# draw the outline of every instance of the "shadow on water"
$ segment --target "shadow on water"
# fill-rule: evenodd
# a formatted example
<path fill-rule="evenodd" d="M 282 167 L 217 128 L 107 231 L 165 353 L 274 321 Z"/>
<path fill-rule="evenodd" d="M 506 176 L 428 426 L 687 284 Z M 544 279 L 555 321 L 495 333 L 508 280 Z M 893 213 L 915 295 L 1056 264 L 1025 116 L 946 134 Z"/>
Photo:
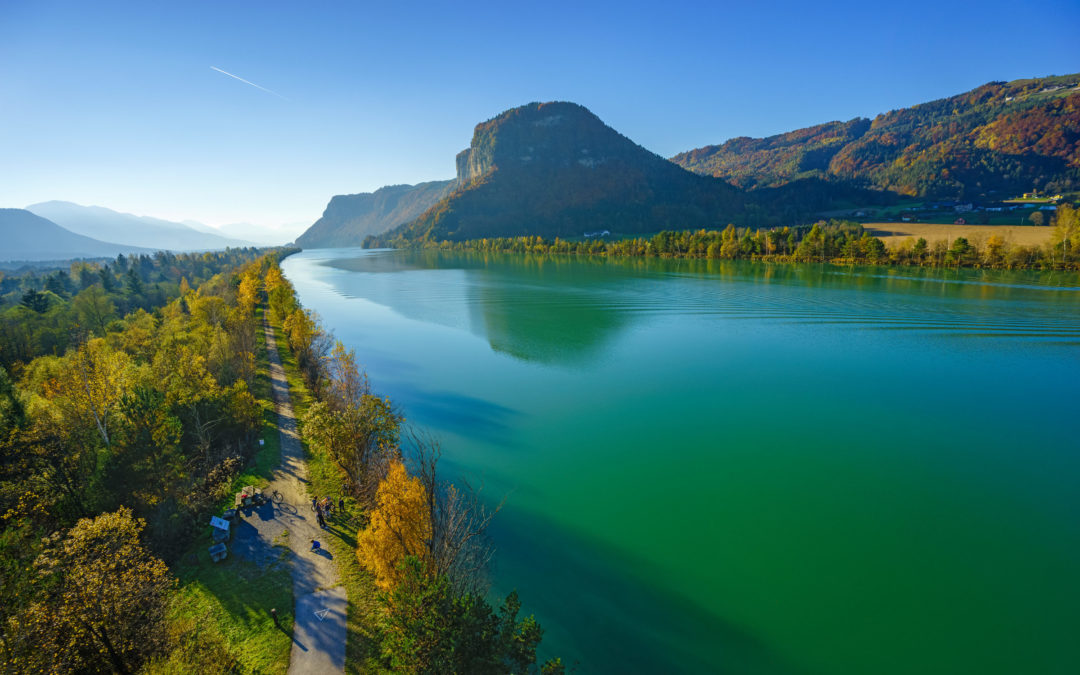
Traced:
<path fill-rule="evenodd" d="M 424 421 L 425 425 L 469 437 L 482 439 L 486 441 L 504 443 L 514 423 L 521 419 L 523 413 L 484 399 L 448 391 L 425 390 L 417 386 L 402 384 L 394 390 L 394 398 L 402 404 L 408 415 Z"/>
<path fill-rule="evenodd" d="M 535 613 L 545 630 L 540 661 L 559 655 L 569 665 L 588 652 L 590 661 L 579 663 L 582 672 L 729 673 L 749 672 L 782 675 L 795 675 L 803 672 L 781 658 L 747 628 L 709 612 L 692 602 L 661 590 L 650 581 L 663 579 L 660 571 L 630 553 L 578 536 L 540 517 L 507 508 L 494 520 L 490 533 L 497 546 L 497 576 L 518 582 L 525 613 Z M 511 588 L 497 588 L 492 591 L 503 597 Z M 687 555 L 694 555 L 688 545 Z"/>

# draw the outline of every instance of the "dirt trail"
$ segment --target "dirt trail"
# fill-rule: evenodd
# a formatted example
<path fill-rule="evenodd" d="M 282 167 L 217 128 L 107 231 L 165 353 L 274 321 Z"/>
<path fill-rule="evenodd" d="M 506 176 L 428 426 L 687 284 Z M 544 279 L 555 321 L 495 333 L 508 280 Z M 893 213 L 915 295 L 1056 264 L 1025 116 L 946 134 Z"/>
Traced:
<path fill-rule="evenodd" d="M 246 516 L 247 522 L 255 526 L 263 543 L 270 549 L 273 541 L 287 531 L 295 599 L 293 637 L 289 674 L 302 675 L 344 672 L 346 637 L 346 591 L 339 581 L 337 569 L 323 537 L 305 489 L 307 469 L 289 394 L 289 387 L 277 350 L 272 327 L 264 322 L 274 402 L 279 423 L 281 446 L 281 462 L 264 494 L 270 497 L 276 489 L 283 497 L 281 504 L 268 504 Z M 312 538 L 319 540 L 324 546 L 319 553 L 310 552 Z"/>

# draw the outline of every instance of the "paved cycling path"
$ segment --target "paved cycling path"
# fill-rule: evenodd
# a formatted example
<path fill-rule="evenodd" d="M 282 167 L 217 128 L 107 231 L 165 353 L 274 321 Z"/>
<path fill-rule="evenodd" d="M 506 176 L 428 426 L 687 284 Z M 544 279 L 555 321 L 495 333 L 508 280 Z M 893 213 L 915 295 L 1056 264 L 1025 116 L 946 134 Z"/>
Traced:
<path fill-rule="evenodd" d="M 346 638 L 346 591 L 339 581 L 337 570 L 331 554 L 324 547 L 319 554 L 311 552 L 311 540 L 316 539 L 326 545 L 311 508 L 311 500 L 305 489 L 307 470 L 289 394 L 289 387 L 277 350 L 272 327 L 264 322 L 273 394 L 279 424 L 281 445 L 281 462 L 264 494 L 270 495 L 276 488 L 283 496 L 282 504 L 273 504 L 271 517 L 276 527 L 266 529 L 287 529 L 295 600 L 292 649 L 289 670 L 290 675 L 302 675 L 344 672 Z M 257 511 L 262 512 L 272 508 L 268 505 Z M 262 533 L 264 528 L 256 526 Z"/>

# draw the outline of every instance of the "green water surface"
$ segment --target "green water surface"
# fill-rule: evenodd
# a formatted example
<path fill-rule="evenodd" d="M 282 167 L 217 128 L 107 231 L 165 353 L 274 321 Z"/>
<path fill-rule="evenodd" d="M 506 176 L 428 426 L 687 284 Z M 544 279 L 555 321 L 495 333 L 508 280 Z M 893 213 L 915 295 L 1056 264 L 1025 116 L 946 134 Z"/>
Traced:
<path fill-rule="evenodd" d="M 492 593 L 516 589 L 546 629 L 543 656 L 558 655 L 584 672 L 865 673 L 1080 673 L 1080 281 L 1075 274 L 794 266 L 710 261 L 608 260 L 341 249 L 305 251 L 283 263 L 301 298 L 359 356 L 377 389 L 398 401 L 409 421 L 434 431 L 443 439 L 446 472 L 471 476 L 493 500 L 509 496 L 492 532 L 498 550 Z"/>

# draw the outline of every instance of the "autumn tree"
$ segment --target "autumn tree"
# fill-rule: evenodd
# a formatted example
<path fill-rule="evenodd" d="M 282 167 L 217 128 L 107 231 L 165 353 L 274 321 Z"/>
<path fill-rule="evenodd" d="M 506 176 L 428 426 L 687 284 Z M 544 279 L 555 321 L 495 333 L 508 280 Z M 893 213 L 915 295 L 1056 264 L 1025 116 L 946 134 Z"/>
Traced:
<path fill-rule="evenodd" d="M 404 579 L 405 570 L 400 565 L 410 555 L 422 560 L 426 555 L 427 544 L 431 536 L 431 522 L 425 490 L 419 479 L 409 475 L 401 461 L 391 461 L 385 479 L 379 484 L 376 505 L 370 514 L 368 527 L 358 534 L 357 555 L 362 565 L 374 574 L 377 586 L 385 592 L 391 589 Z"/>
<path fill-rule="evenodd" d="M 271 264 L 268 268 L 265 279 L 265 287 L 271 318 L 277 322 L 281 322 L 298 306 L 293 288 L 287 279 L 282 275 L 280 267 L 276 264 Z"/>
<path fill-rule="evenodd" d="M 92 338 L 60 361 L 56 375 L 44 383 L 44 395 L 63 412 L 66 423 L 75 426 L 94 426 L 104 446 L 108 446 L 111 442 L 110 431 L 115 421 L 117 405 L 131 383 L 133 372 L 131 359 L 126 353 L 112 349 L 102 338 Z"/>
<path fill-rule="evenodd" d="M 298 306 L 283 320 L 283 329 L 287 337 L 288 342 L 307 385 L 312 392 L 318 397 L 322 396 L 322 389 L 325 372 L 325 364 L 333 346 L 332 336 L 321 327 L 317 315 Z"/>
<path fill-rule="evenodd" d="M 243 313 L 247 315 L 253 315 L 256 306 L 259 300 L 259 294 L 262 288 L 262 282 L 258 275 L 259 271 L 258 266 L 252 265 L 241 276 L 240 282 L 237 291 L 237 302 L 238 306 Z"/>
<path fill-rule="evenodd" d="M 123 508 L 115 512 L 81 520 L 65 534 L 50 537 L 34 564 L 38 576 L 31 590 L 34 599 L 18 614 L 9 620 L 6 660 L 8 669 L 23 672 L 96 672 L 133 673 L 149 657 L 161 649 L 165 636 L 165 611 L 173 581 L 164 562 L 147 553 L 138 539 L 144 523 L 133 518 L 130 511 Z"/>
<path fill-rule="evenodd" d="M 1006 246 L 1005 240 L 999 235 L 993 235 L 988 238 L 985 248 L 984 259 L 987 265 L 997 265 L 1003 262 L 1005 258 Z"/>
<path fill-rule="evenodd" d="M 720 256 L 729 259 L 733 259 L 737 256 L 739 251 L 738 240 L 736 230 L 733 224 L 728 224 L 721 236 Z"/>
<path fill-rule="evenodd" d="M 1065 262 L 1076 259 L 1080 251 L 1080 211 L 1069 204 L 1060 204 L 1057 209 L 1054 219 L 1054 229 L 1050 239 L 1050 244 L 1053 248 L 1056 259 Z"/>

